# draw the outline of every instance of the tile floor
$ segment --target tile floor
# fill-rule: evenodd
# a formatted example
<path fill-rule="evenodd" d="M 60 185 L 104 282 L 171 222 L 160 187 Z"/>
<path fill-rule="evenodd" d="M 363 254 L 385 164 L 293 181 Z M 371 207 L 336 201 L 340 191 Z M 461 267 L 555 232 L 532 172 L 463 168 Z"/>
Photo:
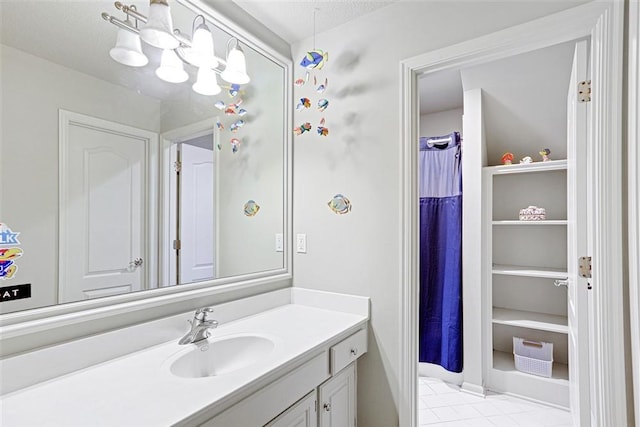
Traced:
<path fill-rule="evenodd" d="M 521 426 L 534 427 L 571 427 L 571 417 L 568 411 L 563 410 L 500 394 L 488 394 L 485 398 L 460 391 L 459 387 L 434 378 L 419 377 L 419 426 L 454 427 L 517 427 Z"/>

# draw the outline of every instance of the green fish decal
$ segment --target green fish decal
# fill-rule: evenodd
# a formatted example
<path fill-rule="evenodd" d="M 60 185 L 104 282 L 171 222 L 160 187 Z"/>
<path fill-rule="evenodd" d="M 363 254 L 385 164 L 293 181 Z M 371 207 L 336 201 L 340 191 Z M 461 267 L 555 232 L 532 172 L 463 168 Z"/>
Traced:
<path fill-rule="evenodd" d="M 351 203 L 348 198 L 341 194 L 337 194 L 327 203 L 330 209 L 337 214 L 348 214 L 351 210 Z"/>
<path fill-rule="evenodd" d="M 260 207 L 254 200 L 250 200 L 245 203 L 244 208 L 244 213 L 247 217 L 251 217 L 255 216 L 258 212 L 260 208 Z"/>

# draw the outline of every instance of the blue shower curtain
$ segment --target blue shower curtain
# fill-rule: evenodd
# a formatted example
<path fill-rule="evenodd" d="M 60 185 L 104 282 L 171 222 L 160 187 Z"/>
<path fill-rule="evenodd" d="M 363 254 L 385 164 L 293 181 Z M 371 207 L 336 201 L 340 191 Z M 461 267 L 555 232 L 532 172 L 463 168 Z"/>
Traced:
<path fill-rule="evenodd" d="M 461 284 L 462 218 L 461 150 L 459 133 L 455 132 L 444 137 L 420 138 L 419 168 L 420 172 L 420 270 L 419 361 L 429 363 L 437 364 L 452 372 L 462 372 L 462 288 Z M 433 142 L 449 138 L 449 143 Z"/>

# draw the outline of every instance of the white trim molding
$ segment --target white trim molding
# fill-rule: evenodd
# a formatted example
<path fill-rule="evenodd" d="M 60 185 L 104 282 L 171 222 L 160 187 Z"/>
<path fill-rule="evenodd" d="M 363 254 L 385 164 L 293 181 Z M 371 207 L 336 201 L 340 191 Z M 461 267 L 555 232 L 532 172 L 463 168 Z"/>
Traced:
<path fill-rule="evenodd" d="M 608 5 L 591 31 L 592 43 L 591 63 L 592 101 L 589 135 L 587 173 L 592 179 L 592 188 L 587 189 L 587 240 L 593 262 L 592 269 L 593 299 L 593 317 L 590 346 L 590 354 L 592 395 L 591 399 L 593 422 L 598 426 L 627 426 L 626 389 L 624 350 L 623 288 L 622 189 L 622 143 L 623 101 L 622 84 L 624 3 L 616 0 Z"/>
<path fill-rule="evenodd" d="M 417 379 L 418 375 L 418 307 L 419 289 L 418 285 L 419 275 L 419 240 L 416 233 L 419 227 L 418 218 L 418 203 L 419 199 L 417 150 L 418 132 L 419 115 L 417 71 L 404 60 L 401 64 L 401 136 L 402 145 L 401 166 L 402 176 L 400 181 L 402 187 L 400 191 L 402 207 L 400 256 L 401 274 L 400 323 L 400 344 L 399 355 L 400 367 L 399 390 L 399 425 L 413 427 L 418 425 L 417 411 L 418 391 Z"/>
<path fill-rule="evenodd" d="M 640 169 L 640 70 L 640 4 L 637 0 L 629 2 L 628 25 L 629 30 L 628 43 L 628 104 L 627 113 L 628 121 L 627 144 L 628 165 L 627 169 L 628 185 L 628 231 L 629 275 L 630 326 L 635 418 L 635 426 L 640 426 Z"/>
<path fill-rule="evenodd" d="M 401 98 L 401 138 L 402 142 L 401 177 L 402 212 L 400 228 L 401 236 L 401 313 L 399 418 L 400 426 L 417 426 L 417 387 L 418 365 L 417 354 L 418 318 L 418 194 L 417 183 L 418 131 L 417 77 L 421 74 L 487 62 L 581 38 L 592 37 L 597 57 L 592 74 L 595 86 L 592 124 L 592 144 L 598 157 L 593 159 L 592 170 L 595 183 L 593 190 L 593 223 L 590 229 L 594 245 L 594 283 L 601 284 L 594 294 L 598 311 L 597 350 L 598 358 L 594 359 L 598 387 L 593 400 L 597 416 L 596 425 L 609 426 L 626 426 L 623 323 L 620 307 L 622 303 L 622 249 L 621 228 L 622 208 L 620 167 L 622 142 L 622 39 L 624 4 L 623 0 L 611 0 L 604 2 L 592 2 L 501 31 L 404 60 L 400 66 Z M 465 343 L 465 352 L 474 351 L 480 356 L 483 349 L 469 349 Z M 483 384 L 472 384 L 476 391 L 482 391 Z"/>

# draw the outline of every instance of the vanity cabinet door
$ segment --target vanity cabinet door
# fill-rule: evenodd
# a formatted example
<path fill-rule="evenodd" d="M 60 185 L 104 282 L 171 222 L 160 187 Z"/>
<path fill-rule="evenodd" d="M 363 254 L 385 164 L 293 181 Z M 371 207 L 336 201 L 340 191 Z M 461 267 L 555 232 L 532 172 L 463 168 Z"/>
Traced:
<path fill-rule="evenodd" d="M 316 390 L 313 390 L 299 401 L 265 426 L 266 427 L 317 427 L 316 401 L 317 397 Z"/>
<path fill-rule="evenodd" d="M 352 363 L 321 385 L 318 390 L 319 404 L 319 427 L 354 427 L 356 423 L 356 370 L 355 363 Z"/>

